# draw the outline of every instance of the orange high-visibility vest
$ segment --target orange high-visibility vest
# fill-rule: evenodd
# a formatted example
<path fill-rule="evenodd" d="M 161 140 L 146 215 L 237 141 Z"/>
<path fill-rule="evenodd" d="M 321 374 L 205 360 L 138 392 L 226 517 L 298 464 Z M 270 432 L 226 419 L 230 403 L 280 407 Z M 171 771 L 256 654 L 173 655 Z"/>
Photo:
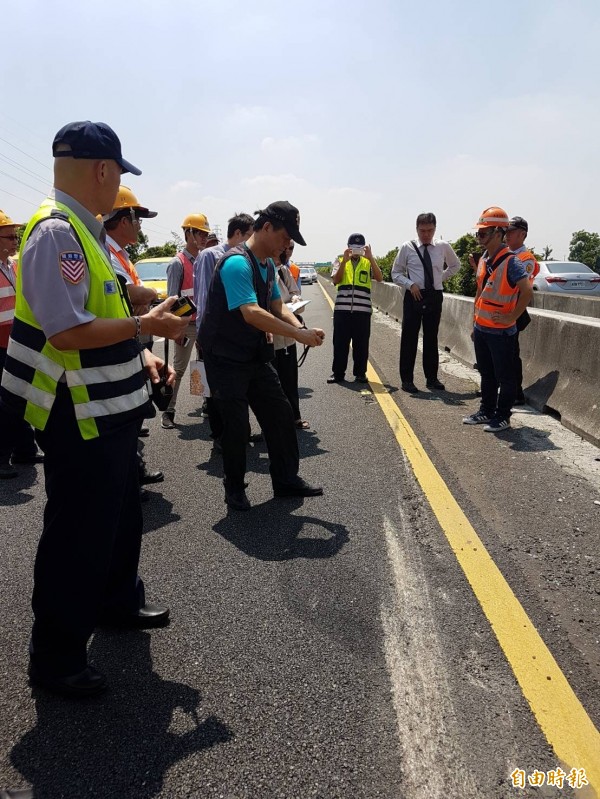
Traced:
<path fill-rule="evenodd" d="M 508 266 L 513 255 L 505 245 L 494 257 L 494 262 L 501 261 L 488 278 L 484 286 L 484 280 L 486 273 L 486 264 L 484 259 L 480 259 L 477 272 L 477 281 L 480 294 L 475 304 L 475 313 L 474 317 L 475 323 L 483 327 L 503 329 L 512 327 L 515 323 L 506 323 L 502 321 L 493 321 L 492 316 L 495 312 L 505 316 L 511 314 L 517 305 L 519 292 L 518 287 L 512 287 L 508 280 Z"/>
<path fill-rule="evenodd" d="M 8 270 L 11 274 L 12 280 L 7 277 L 2 269 L 0 272 L 0 347 L 6 349 L 8 346 L 8 341 L 15 313 L 15 296 L 16 276 L 9 262 Z"/>
<path fill-rule="evenodd" d="M 142 285 L 142 282 L 133 264 L 128 260 L 130 259 L 124 257 L 121 252 L 109 245 L 110 252 L 115 256 L 128 274 L 131 277 L 133 284 L 137 286 Z"/>

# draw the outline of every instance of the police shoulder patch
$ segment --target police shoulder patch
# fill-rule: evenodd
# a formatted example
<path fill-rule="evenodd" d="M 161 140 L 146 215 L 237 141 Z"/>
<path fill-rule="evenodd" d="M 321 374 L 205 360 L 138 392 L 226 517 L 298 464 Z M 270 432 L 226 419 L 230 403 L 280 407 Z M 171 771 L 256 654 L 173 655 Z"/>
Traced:
<path fill-rule="evenodd" d="M 65 281 L 73 284 L 77 284 L 83 280 L 85 273 L 85 260 L 82 252 L 69 251 L 71 252 L 61 252 L 59 256 L 59 264 L 62 276 Z"/>

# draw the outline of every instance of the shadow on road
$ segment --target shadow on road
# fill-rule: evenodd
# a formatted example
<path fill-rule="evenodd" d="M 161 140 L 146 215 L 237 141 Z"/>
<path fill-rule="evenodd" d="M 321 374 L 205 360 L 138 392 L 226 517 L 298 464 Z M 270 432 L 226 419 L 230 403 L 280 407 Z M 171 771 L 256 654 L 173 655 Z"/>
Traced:
<path fill-rule="evenodd" d="M 143 533 L 144 535 L 152 531 L 157 530 L 181 519 L 180 515 L 173 512 L 173 502 L 167 499 L 158 491 L 147 488 L 147 492 L 149 496 L 148 502 L 143 505 L 143 514 L 144 520 Z"/>
<path fill-rule="evenodd" d="M 303 499 L 291 498 L 289 499 L 274 499 L 253 507 L 250 511 L 241 513 L 230 510 L 227 516 L 214 525 L 213 530 L 246 554 L 257 559 L 268 561 L 279 561 L 297 558 L 329 558 L 337 554 L 349 539 L 347 528 L 341 524 L 331 523 L 315 517 L 293 515 L 291 511 L 303 505 Z M 325 538 L 301 536 L 308 526 L 319 527 L 329 535 Z"/>
<path fill-rule="evenodd" d="M 37 469 L 39 468 L 39 480 L 43 482 L 43 466 L 37 467 L 24 465 L 20 465 L 16 467 L 19 472 L 18 477 L 0 481 L 0 506 L 14 506 L 24 504 L 33 499 L 33 495 L 25 491 L 39 481 Z"/>
<path fill-rule="evenodd" d="M 25 734 L 11 751 L 11 763 L 32 786 L 34 799 L 81 799 L 85 797 L 131 797 L 150 799 L 161 793 L 165 774 L 175 763 L 232 738 L 234 733 L 214 715 L 200 720 L 198 713 L 201 696 L 197 690 L 185 684 L 164 680 L 153 672 L 150 651 L 150 634 L 142 632 L 115 633 L 99 632 L 94 637 L 90 650 L 91 661 L 109 676 L 110 686 L 106 693 L 96 698 L 78 702 L 61 699 L 36 691 L 37 726 Z"/>

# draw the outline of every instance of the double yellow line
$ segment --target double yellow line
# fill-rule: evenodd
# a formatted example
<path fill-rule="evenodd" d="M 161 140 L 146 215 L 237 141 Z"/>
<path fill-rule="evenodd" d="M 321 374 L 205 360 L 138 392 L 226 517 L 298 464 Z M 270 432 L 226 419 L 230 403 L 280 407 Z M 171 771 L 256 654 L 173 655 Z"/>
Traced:
<path fill-rule="evenodd" d="M 544 642 L 425 451 L 411 427 L 369 363 L 367 369 L 367 376 L 374 394 L 401 448 L 405 451 L 417 479 L 470 585 L 488 620 L 542 731 L 563 767 L 583 769 L 594 795 L 600 798 L 600 735 Z M 332 299 L 321 285 L 328 303 L 333 307 Z"/>

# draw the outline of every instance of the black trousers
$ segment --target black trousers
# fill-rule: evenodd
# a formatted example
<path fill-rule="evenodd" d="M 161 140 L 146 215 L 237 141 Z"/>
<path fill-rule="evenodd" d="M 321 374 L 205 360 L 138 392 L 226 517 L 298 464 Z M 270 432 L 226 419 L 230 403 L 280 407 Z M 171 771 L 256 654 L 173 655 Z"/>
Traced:
<path fill-rule="evenodd" d="M 353 376 L 358 377 L 365 376 L 367 367 L 371 324 L 371 313 L 360 311 L 334 311 L 333 344 L 333 357 L 332 372 L 336 377 L 343 378 L 347 368 L 350 344 L 352 342 L 353 354 Z"/>
<path fill-rule="evenodd" d="M 82 439 L 77 426 L 72 402 L 67 387 L 59 383 L 59 390 L 45 430 L 36 432 L 36 438 L 45 456 L 44 466 L 47 501 L 44 512 L 44 526 L 35 561 L 32 605 L 34 617 L 31 645 L 31 658 L 41 670 L 50 674 L 65 675 L 74 673 L 86 667 L 86 646 L 101 613 L 122 614 L 134 612 L 144 604 L 143 584 L 137 575 L 142 533 L 142 524 L 137 457 L 137 440 L 141 421 L 130 423 L 108 435 L 86 441 Z"/>
<path fill-rule="evenodd" d="M 0 462 L 7 463 L 12 455 L 26 457 L 36 454 L 37 450 L 35 442 L 33 428 L 23 419 L 11 413 L 0 404 Z M 7 352 L 6 348 L 0 348 L 0 381 L 3 371 Z"/>
<path fill-rule="evenodd" d="M 443 291 L 431 291 L 427 296 L 423 308 L 423 303 L 415 301 L 410 291 L 406 290 L 404 295 L 400 350 L 400 361 L 399 366 L 401 383 L 414 382 L 414 370 L 417 352 L 419 332 L 422 326 L 423 334 L 423 370 L 427 381 L 433 381 L 437 379 L 439 366 L 438 343 L 438 332 L 442 309 L 443 297 Z"/>
<path fill-rule="evenodd" d="M 221 439 L 226 488 L 236 491 L 243 489 L 246 466 L 246 451 L 248 440 L 248 407 L 252 409 L 262 430 L 269 454 L 271 478 L 274 484 L 293 482 L 297 476 L 299 467 L 299 452 L 294 418 L 290 404 L 282 389 L 276 372 L 271 364 L 257 361 L 238 362 L 204 353 L 208 381 L 223 423 Z"/>
<path fill-rule="evenodd" d="M 282 348 L 275 351 L 275 358 L 273 364 L 276 370 L 283 390 L 290 403 L 295 421 L 300 420 L 300 412 L 298 390 L 298 359 L 296 342 L 286 348 Z"/>
<path fill-rule="evenodd" d="M 523 369 L 522 360 L 520 356 L 519 333 L 517 329 L 517 332 L 514 336 L 515 341 L 514 348 L 514 364 L 515 370 L 516 392 L 516 399 L 520 401 L 524 401 L 523 385 Z"/>
<path fill-rule="evenodd" d="M 474 332 L 474 346 L 477 363 L 481 378 L 481 403 L 480 408 L 488 415 L 508 420 L 511 415 L 511 409 L 516 398 L 516 381 L 514 364 L 516 335 L 494 334 L 481 331 L 476 328 Z"/>

